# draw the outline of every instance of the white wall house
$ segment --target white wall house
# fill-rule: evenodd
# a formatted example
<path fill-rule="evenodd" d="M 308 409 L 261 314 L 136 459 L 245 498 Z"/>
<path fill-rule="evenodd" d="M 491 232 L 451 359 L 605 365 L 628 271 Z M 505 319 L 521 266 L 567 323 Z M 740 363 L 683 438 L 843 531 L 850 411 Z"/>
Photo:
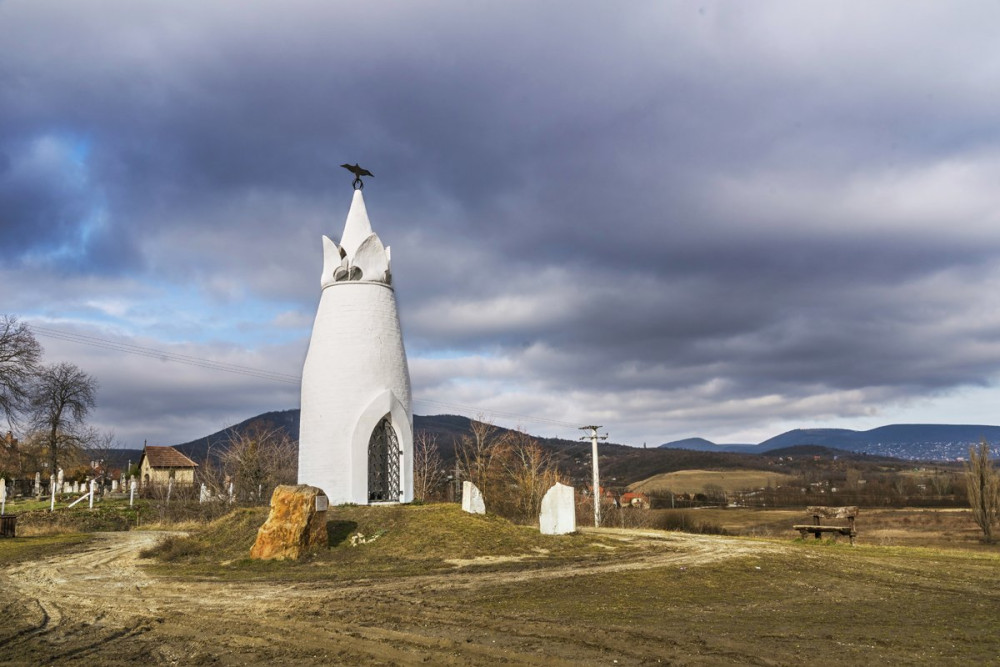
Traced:
<path fill-rule="evenodd" d="M 321 487 L 332 503 L 355 503 L 410 502 L 413 498 L 413 447 L 410 379 L 392 282 L 390 252 L 372 230 L 361 189 L 355 191 L 339 246 L 327 236 L 322 237 L 324 257 L 320 301 L 303 370 L 302 378 L 298 483 Z"/>

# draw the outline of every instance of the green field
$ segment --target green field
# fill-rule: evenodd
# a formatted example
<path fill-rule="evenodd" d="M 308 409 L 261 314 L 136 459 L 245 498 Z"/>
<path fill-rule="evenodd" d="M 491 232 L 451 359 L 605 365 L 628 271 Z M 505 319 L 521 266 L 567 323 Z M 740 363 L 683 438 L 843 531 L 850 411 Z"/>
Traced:
<path fill-rule="evenodd" d="M 740 469 L 714 471 L 710 470 L 688 470 L 659 474 L 629 485 L 629 490 L 649 493 L 669 491 L 676 494 L 693 494 L 705 492 L 706 487 L 714 487 L 730 493 L 786 484 L 795 479 L 790 475 L 767 471 Z"/>

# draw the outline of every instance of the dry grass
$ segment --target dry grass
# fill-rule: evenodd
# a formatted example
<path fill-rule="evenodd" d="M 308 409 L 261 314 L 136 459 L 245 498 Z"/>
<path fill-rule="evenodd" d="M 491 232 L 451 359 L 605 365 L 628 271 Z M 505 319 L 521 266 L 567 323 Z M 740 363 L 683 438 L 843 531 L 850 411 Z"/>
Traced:
<path fill-rule="evenodd" d="M 530 567 L 538 564 L 597 557 L 599 549 L 593 545 L 606 543 L 608 538 L 582 535 L 542 536 L 536 528 L 517 525 L 494 515 L 470 515 L 454 504 L 385 506 L 337 506 L 328 511 L 329 547 L 298 562 L 254 561 L 248 559 L 249 551 L 268 513 L 265 508 L 238 510 L 184 537 L 172 538 L 143 554 L 171 564 L 179 562 L 185 565 L 182 576 L 172 565 L 150 565 L 159 574 L 199 578 L 301 580 L 318 578 L 351 579 L 378 576 L 404 576 L 452 569 L 457 565 L 491 570 Z M 360 535 L 369 542 L 352 544 L 353 535 Z"/>
<path fill-rule="evenodd" d="M 633 491 L 652 492 L 670 491 L 676 494 L 683 493 L 693 494 L 704 493 L 706 486 L 720 488 L 727 493 L 733 493 L 749 489 L 765 488 L 769 485 L 776 486 L 788 483 L 793 477 L 786 474 L 767 471 L 734 469 L 717 471 L 705 470 L 687 470 L 661 474 L 633 483 L 628 488 Z"/>
<path fill-rule="evenodd" d="M 0 539 L 0 565 L 5 566 L 19 562 L 32 560 L 50 556 L 75 547 L 90 540 L 90 536 L 77 533 L 67 533 L 55 535 L 21 536 L 14 538 Z"/>
<path fill-rule="evenodd" d="M 687 664 L 982 664 L 994 662 L 1000 648 L 1000 594 L 993 585 L 1000 557 L 957 550 L 834 546 L 802 542 L 785 552 L 735 558 L 699 567 L 664 567 L 655 570 L 586 576 L 569 581 L 543 581 L 532 587 L 502 586 L 474 593 L 466 602 L 500 618 L 532 618 L 573 629 L 581 639 L 602 631 L 617 631 L 622 640 L 616 657 L 629 664 L 672 662 Z"/>
<path fill-rule="evenodd" d="M 908 508 L 898 509 L 861 509 L 856 524 L 858 532 L 857 544 L 884 546 L 900 546 L 986 550 L 992 549 L 980 541 L 981 534 L 967 509 Z M 662 515 L 677 524 L 676 516 L 687 516 L 692 525 L 706 525 L 717 526 L 727 535 L 796 539 L 799 534 L 791 529 L 792 525 L 812 523 L 812 516 L 805 509 L 698 508 L 678 510 L 654 510 L 649 513 L 655 518 L 649 525 L 659 525 L 655 517 Z M 833 520 L 828 523 L 836 525 L 837 521 Z"/>

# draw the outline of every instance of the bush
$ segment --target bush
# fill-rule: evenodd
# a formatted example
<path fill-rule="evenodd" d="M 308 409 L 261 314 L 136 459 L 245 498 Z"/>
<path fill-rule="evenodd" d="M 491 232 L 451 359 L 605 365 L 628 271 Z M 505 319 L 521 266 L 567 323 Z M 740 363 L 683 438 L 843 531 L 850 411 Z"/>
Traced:
<path fill-rule="evenodd" d="M 156 558 L 162 561 L 171 562 L 200 554 L 205 548 L 196 540 L 188 537 L 178 536 L 170 536 L 155 545 L 140 551 L 138 555 L 142 558 Z"/>
<path fill-rule="evenodd" d="M 51 512 L 47 509 L 33 510 L 20 513 L 18 517 L 18 532 L 27 535 L 48 535 L 75 532 L 103 532 L 126 531 L 138 526 L 150 516 L 148 504 L 138 501 L 133 508 L 126 504 L 102 502 L 95 505 L 93 511 L 83 505 L 73 508 L 57 508 L 55 512 Z"/>
<path fill-rule="evenodd" d="M 727 531 L 717 524 L 695 520 L 690 512 L 678 511 L 665 511 L 657 513 L 651 522 L 651 527 L 659 529 L 699 534 L 728 535 Z"/>

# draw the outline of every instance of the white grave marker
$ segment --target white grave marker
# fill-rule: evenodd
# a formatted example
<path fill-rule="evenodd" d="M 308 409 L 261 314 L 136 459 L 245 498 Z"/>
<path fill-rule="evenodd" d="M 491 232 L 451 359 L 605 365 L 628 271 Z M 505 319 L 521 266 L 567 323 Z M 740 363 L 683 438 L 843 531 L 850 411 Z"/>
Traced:
<path fill-rule="evenodd" d="M 560 535 L 576 532 L 576 526 L 575 493 L 573 487 L 557 483 L 547 491 L 542 500 L 539 519 L 540 533 L 550 535 Z"/>
<path fill-rule="evenodd" d="M 486 510 L 485 506 L 484 499 L 478 487 L 470 481 L 464 481 L 462 495 L 462 509 L 466 512 L 476 514 L 485 514 Z"/>

